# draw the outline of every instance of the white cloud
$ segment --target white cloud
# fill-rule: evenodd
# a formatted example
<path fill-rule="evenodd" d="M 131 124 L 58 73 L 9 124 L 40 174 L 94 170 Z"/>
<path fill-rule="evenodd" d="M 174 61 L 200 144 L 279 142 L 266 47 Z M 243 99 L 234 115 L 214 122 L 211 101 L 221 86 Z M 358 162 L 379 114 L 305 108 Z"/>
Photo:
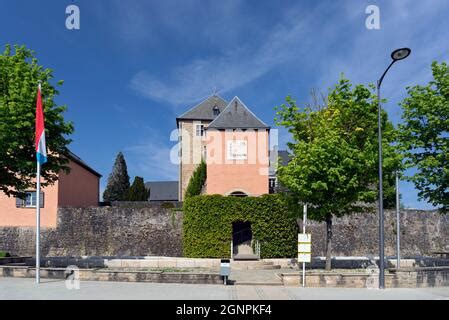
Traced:
<path fill-rule="evenodd" d="M 313 7 L 302 4 L 286 5 L 280 18 L 276 19 L 272 27 L 263 26 L 256 32 L 254 26 L 261 25 L 254 16 L 245 14 L 240 1 L 213 2 L 215 3 L 190 1 L 179 6 L 171 2 L 125 5 L 121 2 L 116 2 L 116 7 L 122 11 L 118 24 L 122 36 L 137 45 L 144 43 L 162 44 L 159 40 L 185 42 L 190 51 L 196 42 L 200 47 L 209 44 L 212 50 L 203 55 L 195 53 L 191 60 L 167 66 L 163 73 L 143 69 L 135 74 L 130 81 L 130 87 L 143 96 L 152 100 L 167 102 L 175 106 L 194 103 L 211 94 L 216 87 L 223 94 L 250 83 L 280 65 L 287 64 L 299 74 L 292 72 L 288 75 L 293 81 L 305 74 L 315 73 L 309 79 L 309 88 L 317 87 L 324 91 L 337 80 L 341 72 L 355 82 L 375 82 L 384 65 L 388 64 L 390 50 L 407 44 L 414 50 L 408 68 L 402 67 L 403 73 L 397 70 L 388 77 L 392 81 L 400 81 L 406 85 L 422 79 L 423 68 L 429 66 L 428 58 L 447 57 L 447 32 L 442 32 L 448 25 L 445 19 L 432 19 L 435 15 L 448 9 L 446 1 L 416 2 L 401 0 L 392 2 L 382 1 L 378 3 L 381 14 L 381 30 L 365 30 L 365 8 L 369 3 L 356 1 L 328 3 Z M 385 88 L 385 94 L 389 94 L 389 89 Z"/>
<path fill-rule="evenodd" d="M 171 69 L 165 78 L 142 71 L 138 72 L 131 80 L 131 86 L 135 91 L 148 98 L 159 101 L 164 101 L 176 106 L 182 104 L 195 102 L 200 98 L 211 94 L 216 87 L 221 93 L 225 93 L 249 83 L 276 67 L 305 55 L 308 46 L 312 40 L 307 37 L 313 26 L 311 16 L 304 19 L 297 19 L 290 12 L 283 22 L 274 27 L 260 40 L 258 45 L 251 44 L 228 47 L 219 55 L 194 60 Z"/>
<path fill-rule="evenodd" d="M 352 32 L 347 36 L 351 40 L 338 37 L 339 41 L 347 41 L 347 45 L 339 47 L 337 52 L 328 52 L 325 57 L 325 63 L 320 63 L 318 71 L 320 75 L 314 84 L 325 90 L 337 81 L 341 72 L 353 82 L 364 83 L 375 83 L 390 62 L 390 54 L 394 49 L 402 47 L 410 47 L 413 51 L 409 58 L 396 64 L 385 79 L 383 87 L 383 96 L 395 101 L 405 94 L 405 87 L 429 81 L 431 76 L 430 65 L 433 60 L 440 60 L 448 59 L 448 33 L 441 30 L 449 30 L 449 25 L 446 19 L 437 19 L 438 13 L 449 9 L 449 4 L 445 1 L 418 2 L 414 1 L 403 0 L 391 2 L 380 2 L 381 30 L 367 30 L 362 23 L 366 17 L 361 9 L 363 5 L 354 6 L 354 2 L 346 2 L 346 12 L 353 17 L 355 23 L 360 25 L 360 29 L 356 29 L 352 24 L 350 28 Z M 344 25 L 336 20 L 334 26 L 338 34 L 345 34 Z M 358 17 L 354 13 L 358 13 Z"/>

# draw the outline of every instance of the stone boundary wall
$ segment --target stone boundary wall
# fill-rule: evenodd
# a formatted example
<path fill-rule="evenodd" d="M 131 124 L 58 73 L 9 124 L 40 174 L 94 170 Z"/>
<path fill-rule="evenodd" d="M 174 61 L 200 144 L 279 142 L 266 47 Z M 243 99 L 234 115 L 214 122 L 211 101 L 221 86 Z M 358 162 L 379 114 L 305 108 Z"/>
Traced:
<path fill-rule="evenodd" d="M 436 211 L 416 210 L 406 209 L 401 211 L 400 225 L 401 229 L 401 257 L 428 256 L 434 251 L 449 251 L 449 215 L 443 215 Z M 377 212 L 347 216 L 333 220 L 333 233 L 332 256 L 379 256 L 378 229 L 379 221 Z M 312 234 L 312 256 L 325 256 L 325 240 L 326 234 L 325 223 L 320 223 L 309 220 L 306 227 L 306 232 Z M 396 255 L 396 210 L 385 210 L 385 255 L 390 256 Z"/>
<path fill-rule="evenodd" d="M 58 212 L 58 224 L 56 229 L 42 229 L 41 244 L 42 256 L 161 256 L 178 257 L 182 256 L 182 212 L 177 209 L 168 209 L 156 204 L 135 207 L 122 204 L 121 206 L 81 208 L 60 208 Z M 401 257 L 430 256 L 433 251 L 449 251 L 449 215 L 442 215 L 435 211 L 411 210 L 401 210 Z M 343 217 L 333 221 L 333 256 L 347 256 L 372 257 L 378 255 L 378 220 L 376 212 Z M 14 255 L 31 256 L 35 255 L 35 229 L 31 227 L 0 227 L 0 251 L 7 251 Z M 396 227 L 395 210 L 385 210 L 385 252 L 389 257 L 396 254 Z M 308 220 L 307 231 L 312 233 L 312 253 L 314 257 L 324 256 L 325 240 L 325 224 Z"/>
<path fill-rule="evenodd" d="M 387 271 L 385 275 L 385 288 L 415 288 L 438 287 L 449 287 L 449 267 L 431 267 L 427 268 L 393 269 Z M 310 271 L 306 273 L 306 287 L 364 288 L 375 289 L 379 288 L 378 273 L 358 272 L 360 273 L 316 272 Z M 286 273 L 280 274 L 282 281 L 285 286 L 298 286 L 302 284 L 302 278 L 297 271 L 296 273 Z"/>
<path fill-rule="evenodd" d="M 161 206 L 167 208 L 181 208 L 182 206 L 182 202 L 176 201 L 150 201 L 152 202 L 144 201 L 113 201 L 107 206 L 126 208 L 132 208 L 136 209 L 143 208 L 149 208 Z M 102 206 L 106 206 L 108 205 L 104 205 Z M 166 206 L 168 205 L 169 207 Z"/>
<path fill-rule="evenodd" d="M 203 284 L 223 284 L 222 277 L 217 273 L 174 272 L 156 271 L 114 271 L 106 269 L 80 269 L 78 270 L 62 268 L 42 268 L 40 271 L 41 278 L 66 280 L 70 274 L 69 270 L 74 272 L 74 277 L 82 281 L 103 281 L 126 282 L 140 282 L 163 283 Z M 35 268 L 18 266 L 0 266 L 0 279 L 3 277 L 28 278 L 35 278 Z"/>
<path fill-rule="evenodd" d="M 58 222 L 56 228 L 41 229 L 41 256 L 148 256 L 152 255 L 163 256 L 182 256 L 182 214 L 171 209 L 166 209 L 156 205 L 152 205 L 139 208 L 113 206 L 109 207 L 74 208 L 59 208 L 58 213 Z M 0 250 L 9 252 L 14 255 L 35 256 L 35 227 L 0 227 Z"/>

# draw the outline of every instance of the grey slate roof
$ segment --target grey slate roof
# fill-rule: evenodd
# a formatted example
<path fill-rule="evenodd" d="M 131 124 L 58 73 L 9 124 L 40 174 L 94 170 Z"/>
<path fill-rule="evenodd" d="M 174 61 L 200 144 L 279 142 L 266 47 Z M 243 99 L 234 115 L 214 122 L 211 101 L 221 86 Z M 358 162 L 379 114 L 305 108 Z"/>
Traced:
<path fill-rule="evenodd" d="M 181 119 L 196 120 L 212 120 L 216 117 L 214 114 L 213 110 L 215 106 L 219 109 L 220 113 L 224 110 L 227 105 L 227 101 L 226 101 L 218 95 L 214 94 L 193 107 L 177 118 L 177 121 Z"/>
<path fill-rule="evenodd" d="M 285 150 L 277 150 L 277 148 L 273 149 L 275 150 L 270 150 L 270 157 L 269 155 L 270 160 L 269 175 L 271 176 L 276 175 L 278 160 L 280 160 L 280 165 L 285 166 L 290 162 L 291 158 L 291 156 L 289 152 Z"/>
<path fill-rule="evenodd" d="M 291 156 L 289 152 L 285 150 L 279 150 L 278 152 L 278 156 L 281 160 L 281 162 L 282 166 L 287 166 L 291 159 Z"/>
<path fill-rule="evenodd" d="M 150 194 L 149 201 L 178 201 L 178 181 L 155 181 L 153 182 L 146 182 L 145 185 L 148 188 L 150 188 Z"/>
<path fill-rule="evenodd" d="M 241 129 L 269 129 L 269 127 L 253 113 L 248 109 L 238 97 L 234 97 L 231 101 L 221 113 L 208 125 L 207 129 L 211 128 L 220 129 L 226 129 L 230 128 Z"/>

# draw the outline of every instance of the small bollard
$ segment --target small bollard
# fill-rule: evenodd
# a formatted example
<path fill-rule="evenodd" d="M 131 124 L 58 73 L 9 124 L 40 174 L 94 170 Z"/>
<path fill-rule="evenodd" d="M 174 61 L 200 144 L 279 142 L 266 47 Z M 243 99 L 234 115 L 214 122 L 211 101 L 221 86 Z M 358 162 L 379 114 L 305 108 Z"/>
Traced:
<path fill-rule="evenodd" d="M 227 285 L 227 280 L 230 274 L 230 259 L 221 259 L 220 270 L 220 275 L 223 276 L 224 285 Z"/>

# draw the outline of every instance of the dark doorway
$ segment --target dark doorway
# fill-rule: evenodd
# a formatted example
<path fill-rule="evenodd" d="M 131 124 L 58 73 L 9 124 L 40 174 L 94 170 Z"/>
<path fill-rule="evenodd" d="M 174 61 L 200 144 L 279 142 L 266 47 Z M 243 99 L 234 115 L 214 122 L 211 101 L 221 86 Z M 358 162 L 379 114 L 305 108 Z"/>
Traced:
<path fill-rule="evenodd" d="M 237 221 L 233 223 L 233 260 L 258 260 L 259 256 L 254 253 L 253 246 L 253 236 L 251 227 L 251 223 L 247 221 Z"/>
<path fill-rule="evenodd" d="M 251 223 L 247 221 L 243 222 L 244 221 L 237 221 L 233 223 L 233 242 L 234 246 L 238 246 L 238 245 L 246 243 L 251 242 L 252 238 L 252 236 Z"/>

